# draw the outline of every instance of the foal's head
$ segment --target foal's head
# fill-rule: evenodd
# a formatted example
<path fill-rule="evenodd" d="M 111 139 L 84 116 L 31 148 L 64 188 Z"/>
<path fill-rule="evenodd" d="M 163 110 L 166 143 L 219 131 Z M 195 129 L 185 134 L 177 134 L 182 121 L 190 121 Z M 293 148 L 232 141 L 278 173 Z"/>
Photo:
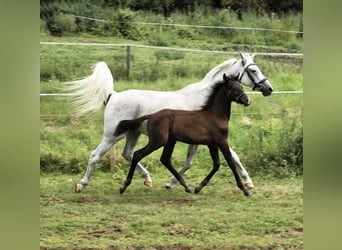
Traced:
<path fill-rule="evenodd" d="M 223 75 L 224 84 L 223 88 L 225 89 L 228 99 L 229 98 L 233 101 L 243 105 L 246 106 L 250 105 L 251 103 L 251 101 L 247 94 L 243 91 L 243 88 L 238 80 L 238 76 L 234 77 L 230 76 L 226 76 L 226 74 Z"/>

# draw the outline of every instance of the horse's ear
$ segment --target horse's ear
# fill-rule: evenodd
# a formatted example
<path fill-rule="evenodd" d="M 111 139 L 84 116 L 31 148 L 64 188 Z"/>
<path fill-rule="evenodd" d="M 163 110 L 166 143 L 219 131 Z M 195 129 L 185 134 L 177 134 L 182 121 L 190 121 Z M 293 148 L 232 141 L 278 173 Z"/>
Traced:
<path fill-rule="evenodd" d="M 233 75 L 233 80 L 237 80 L 238 82 L 240 73 L 237 73 L 234 77 Z"/>
<path fill-rule="evenodd" d="M 254 60 L 254 58 L 256 55 L 256 53 L 253 53 L 251 56 L 252 60 Z"/>
<path fill-rule="evenodd" d="M 239 52 L 239 53 L 241 57 L 243 65 L 245 65 L 247 60 L 245 54 L 240 51 Z"/>

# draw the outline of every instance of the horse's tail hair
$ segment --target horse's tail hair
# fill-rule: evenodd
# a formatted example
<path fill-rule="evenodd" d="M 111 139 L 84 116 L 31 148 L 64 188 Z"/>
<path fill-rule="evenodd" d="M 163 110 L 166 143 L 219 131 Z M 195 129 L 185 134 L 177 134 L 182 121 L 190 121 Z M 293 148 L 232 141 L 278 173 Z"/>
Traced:
<path fill-rule="evenodd" d="M 149 119 L 150 116 L 148 115 L 135 119 L 131 120 L 124 120 L 120 121 L 114 133 L 112 134 L 115 136 L 117 136 L 123 133 L 133 130 L 137 130 L 143 121 Z"/>
<path fill-rule="evenodd" d="M 76 116 L 80 116 L 85 114 L 85 113 L 97 111 L 101 109 L 105 105 L 108 100 L 110 95 L 114 92 L 114 80 L 110 70 L 108 66 L 105 62 L 98 62 L 93 68 L 93 73 L 90 75 L 80 80 L 73 81 L 65 83 L 64 89 L 69 92 L 72 92 L 76 97 L 72 100 L 73 112 Z"/>

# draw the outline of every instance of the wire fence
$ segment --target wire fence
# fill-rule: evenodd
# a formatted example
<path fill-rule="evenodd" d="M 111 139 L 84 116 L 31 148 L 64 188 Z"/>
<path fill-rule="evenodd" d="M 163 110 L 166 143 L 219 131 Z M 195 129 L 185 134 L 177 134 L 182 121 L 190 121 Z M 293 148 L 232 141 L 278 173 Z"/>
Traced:
<path fill-rule="evenodd" d="M 163 27 L 163 26 L 184 27 L 198 28 L 213 29 L 225 29 L 236 30 L 257 31 L 278 32 L 288 33 L 303 34 L 303 32 L 301 31 L 281 30 L 277 29 L 273 29 L 256 27 L 252 27 L 230 26 L 219 26 L 203 25 L 181 24 L 170 23 L 166 23 L 136 22 L 114 21 L 105 20 L 77 15 L 71 15 L 79 19 L 109 23 L 123 23 L 132 24 L 149 25 Z"/>
<path fill-rule="evenodd" d="M 238 55 L 239 53 L 240 52 L 226 51 L 204 50 L 197 49 L 183 48 L 170 47 L 158 46 L 143 45 L 135 44 L 126 44 L 104 43 L 86 43 L 66 42 L 40 42 L 41 45 L 53 45 L 76 46 L 97 46 L 102 47 L 100 46 L 107 47 L 127 47 L 125 48 L 131 47 L 148 49 L 152 49 L 172 51 L 199 53 L 221 54 L 234 55 Z M 280 57 L 284 56 L 293 57 L 303 57 L 303 53 L 283 53 L 279 52 L 275 53 L 269 52 L 257 52 L 253 53 L 256 55 L 267 56 Z"/>
<path fill-rule="evenodd" d="M 88 46 L 111 47 L 126 47 L 128 52 L 130 51 L 130 47 L 145 49 L 176 51 L 184 52 L 199 53 L 221 54 L 234 55 L 238 55 L 240 52 L 230 51 L 222 51 L 204 50 L 185 48 L 164 47 L 158 46 L 153 46 L 134 44 L 126 44 L 104 43 L 85 43 L 63 42 L 40 42 L 41 45 L 54 46 Z M 294 57 L 302 59 L 303 57 L 303 53 L 275 53 L 257 52 L 253 54 L 264 56 L 279 57 L 288 57 L 292 58 Z M 68 93 L 40 93 L 40 97 L 48 98 L 51 97 L 68 97 L 73 96 L 76 94 Z M 302 90 L 286 90 L 282 91 L 274 91 L 273 94 L 280 95 L 287 95 L 285 94 L 294 95 L 301 95 L 305 92 Z M 41 114 L 41 117 L 66 117 L 70 115 L 64 115 L 52 114 L 47 115 Z M 130 64 L 129 60 L 132 56 L 127 52 L 127 72 L 130 73 Z M 248 115 L 265 115 L 265 113 L 256 112 L 248 113 Z M 247 94 L 253 94 L 260 95 L 260 92 L 256 92 L 246 91 Z M 269 115 L 278 116 L 284 115 L 284 113 L 273 113 Z M 231 113 L 237 115 L 241 114 L 246 115 L 246 113 Z"/>

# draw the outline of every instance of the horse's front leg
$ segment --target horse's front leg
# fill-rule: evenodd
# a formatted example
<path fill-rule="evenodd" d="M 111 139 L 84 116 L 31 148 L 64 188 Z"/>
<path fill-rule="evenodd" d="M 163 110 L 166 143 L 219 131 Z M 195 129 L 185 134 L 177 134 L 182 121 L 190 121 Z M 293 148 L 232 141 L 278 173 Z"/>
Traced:
<path fill-rule="evenodd" d="M 87 168 L 85 173 L 83 177 L 79 183 L 75 185 L 75 192 L 79 193 L 80 192 L 89 184 L 91 176 L 96 164 L 101 158 L 116 142 L 122 138 L 122 136 L 118 137 L 114 137 L 110 136 L 111 137 L 104 137 L 102 141 L 97 147 L 96 149 L 91 152 L 88 162 Z"/>
<path fill-rule="evenodd" d="M 235 151 L 230 147 L 231 148 L 229 148 L 234 161 L 237 168 L 237 170 L 242 178 L 246 187 L 250 189 L 254 188 L 254 185 L 252 180 L 249 175 L 247 171 L 243 166 L 239 158 L 239 157 Z"/>
<path fill-rule="evenodd" d="M 182 168 L 178 173 L 181 176 L 189 169 L 197 152 L 198 148 L 199 145 L 189 145 L 188 147 L 187 156 L 186 160 Z M 175 176 L 171 177 L 169 184 L 168 182 L 165 187 L 169 189 L 169 188 L 173 188 L 177 183 L 178 181 L 176 177 Z"/>
<path fill-rule="evenodd" d="M 235 178 L 237 186 L 243 191 L 244 195 L 248 196 L 250 195 L 248 191 L 242 183 L 242 182 L 239 175 L 238 174 L 235 163 L 233 159 L 227 143 L 222 143 L 220 146 L 220 148 L 224 156 L 226 161 L 227 161 L 228 165 L 231 169 Z"/>
<path fill-rule="evenodd" d="M 139 138 L 140 134 L 139 132 L 131 131 L 126 136 L 126 140 L 124 148 L 122 152 L 122 155 L 127 161 L 132 162 L 132 161 L 134 150 L 135 147 Z M 137 169 L 141 175 L 144 179 L 144 184 L 149 187 L 152 188 L 152 180 L 147 169 L 145 169 L 141 163 L 137 163 Z"/>

